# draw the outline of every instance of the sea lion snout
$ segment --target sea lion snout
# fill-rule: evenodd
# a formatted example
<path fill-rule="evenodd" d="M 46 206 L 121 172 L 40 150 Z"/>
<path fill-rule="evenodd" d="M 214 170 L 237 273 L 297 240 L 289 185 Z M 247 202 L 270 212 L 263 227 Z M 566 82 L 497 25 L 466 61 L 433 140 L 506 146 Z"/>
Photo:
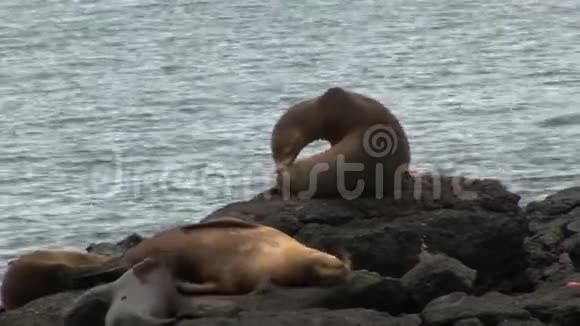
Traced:
<path fill-rule="evenodd" d="M 286 140 L 286 146 L 278 146 L 271 151 L 274 153 L 274 160 L 276 163 L 276 169 L 282 169 L 286 168 L 293 163 L 296 158 L 303 147 L 302 143 L 297 142 L 293 143 L 291 140 Z"/>
<path fill-rule="evenodd" d="M 289 165 L 290 163 L 285 162 L 281 162 L 277 164 L 276 163 L 275 171 L 277 175 L 283 174 L 289 170 Z"/>
<path fill-rule="evenodd" d="M 351 274 L 352 270 L 350 260 L 348 259 L 343 260 L 333 255 L 321 252 L 313 253 L 312 260 L 313 263 L 311 273 L 312 280 L 315 284 L 326 285 L 332 285 L 340 282 L 346 279 Z"/>
<path fill-rule="evenodd" d="M 288 123 L 284 121 L 275 125 L 272 131 L 271 148 L 273 159 L 276 165 L 289 166 L 294 162 L 304 147 L 305 147 L 313 140 L 307 133 L 306 126 L 299 123 Z M 285 119 L 289 121 L 293 119 Z"/>

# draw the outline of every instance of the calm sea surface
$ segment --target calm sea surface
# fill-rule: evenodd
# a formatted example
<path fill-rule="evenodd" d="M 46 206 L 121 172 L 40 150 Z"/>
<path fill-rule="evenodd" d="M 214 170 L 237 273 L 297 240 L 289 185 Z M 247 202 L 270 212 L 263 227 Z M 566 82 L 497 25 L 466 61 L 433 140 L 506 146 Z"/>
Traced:
<path fill-rule="evenodd" d="M 269 135 L 274 122 L 288 106 L 337 85 L 357 90 L 381 100 L 401 119 L 411 140 L 415 167 L 469 176 L 498 177 L 528 202 L 565 187 L 580 184 L 580 0 L 538 1 L 522 0 L 378 1 L 207 1 L 115 0 L 93 1 L 1 0 L 0 5 L 0 263 L 19 253 L 38 248 L 84 247 L 92 241 L 118 240 L 130 232 L 150 233 L 172 225 L 199 220 L 212 211 L 232 201 L 246 199 L 269 186 L 273 169 L 269 149 Z M 308 154 L 323 145 L 315 144 L 304 153 Z"/>

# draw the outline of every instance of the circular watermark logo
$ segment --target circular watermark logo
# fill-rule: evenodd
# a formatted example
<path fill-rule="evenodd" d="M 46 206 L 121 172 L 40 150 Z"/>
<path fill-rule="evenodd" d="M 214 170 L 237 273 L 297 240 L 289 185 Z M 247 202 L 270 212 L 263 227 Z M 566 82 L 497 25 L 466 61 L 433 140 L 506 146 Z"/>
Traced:
<path fill-rule="evenodd" d="M 377 124 L 367 129 L 363 137 L 363 145 L 366 152 L 370 155 L 377 158 L 386 156 L 390 154 L 394 154 L 396 152 L 398 144 L 398 138 L 394 130 L 390 127 L 386 125 L 381 124 Z"/>

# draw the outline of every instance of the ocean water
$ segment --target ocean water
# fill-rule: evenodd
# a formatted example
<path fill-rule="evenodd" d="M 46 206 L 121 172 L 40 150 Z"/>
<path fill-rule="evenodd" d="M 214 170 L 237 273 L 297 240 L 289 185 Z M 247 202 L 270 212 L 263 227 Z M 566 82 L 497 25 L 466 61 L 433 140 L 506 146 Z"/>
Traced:
<path fill-rule="evenodd" d="M 370 95 L 387 105 L 401 120 L 411 141 L 414 167 L 459 175 L 498 178 L 523 197 L 522 204 L 580 182 L 580 1 L 476 0 L 424 1 L 420 0 L 352 1 L 325 0 L 290 2 L 275 1 L 75 0 L 4 0 L 0 2 L 0 250 L 1 274 L 5 261 L 24 251 L 40 248 L 82 248 L 94 241 L 118 240 L 131 232 L 148 234 L 175 224 L 196 221 L 228 202 L 249 198 L 270 186 L 273 168 L 268 147 L 271 128 L 285 109 L 296 102 L 317 95 L 332 86 L 342 86 Z M 304 156 L 324 146 L 318 142 L 304 151 Z"/>

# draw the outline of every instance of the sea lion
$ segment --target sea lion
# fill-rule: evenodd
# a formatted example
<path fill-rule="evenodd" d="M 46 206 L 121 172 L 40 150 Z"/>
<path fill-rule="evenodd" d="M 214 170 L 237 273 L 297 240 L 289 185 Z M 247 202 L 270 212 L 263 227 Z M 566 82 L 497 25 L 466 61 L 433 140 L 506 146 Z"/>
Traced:
<path fill-rule="evenodd" d="M 183 294 L 242 294 L 251 292 L 265 283 L 283 286 L 299 286 L 335 284 L 345 279 L 351 272 L 350 262 L 347 258 L 342 260 L 334 256 L 307 246 L 275 228 L 230 217 L 225 218 L 173 228 L 159 233 L 130 248 L 123 256 L 112 259 L 98 268 L 88 268 L 76 274 L 75 279 L 81 284 L 84 277 L 94 278 L 100 274 L 115 271 L 123 273 L 144 259 L 150 257 L 170 257 L 172 271 L 180 281 L 177 286 Z"/>
<path fill-rule="evenodd" d="M 38 250 L 21 255 L 16 259 L 8 262 L 8 267 L 3 279 L 1 290 L 1 298 L 6 310 L 15 309 L 35 299 L 48 295 L 57 293 L 68 289 L 75 288 L 75 286 L 68 277 L 71 270 L 78 267 L 95 265 L 99 266 L 103 263 L 110 260 L 111 257 L 95 254 L 65 250 Z"/>
<path fill-rule="evenodd" d="M 338 87 L 332 87 L 317 97 L 300 102 L 292 106 L 282 115 L 273 128 L 271 138 L 271 150 L 277 173 L 275 189 L 287 195 L 298 195 L 303 198 L 336 196 L 340 195 L 346 199 L 372 195 L 380 198 L 393 195 L 402 177 L 406 177 L 411 159 L 410 146 L 405 132 L 397 118 L 381 103 L 364 95 Z M 295 161 L 301 150 L 315 140 L 326 140 L 332 146 L 327 150 L 307 158 Z"/>
<path fill-rule="evenodd" d="M 187 302 L 188 298 L 178 292 L 173 274 L 168 265 L 160 259 L 145 258 L 113 282 L 96 286 L 83 293 L 70 307 L 65 310 L 64 317 L 65 326 L 76 326 L 84 323 L 88 320 L 96 321 L 95 325 L 114 326 L 152 326 L 173 325 L 178 319 L 180 312 Z"/>

